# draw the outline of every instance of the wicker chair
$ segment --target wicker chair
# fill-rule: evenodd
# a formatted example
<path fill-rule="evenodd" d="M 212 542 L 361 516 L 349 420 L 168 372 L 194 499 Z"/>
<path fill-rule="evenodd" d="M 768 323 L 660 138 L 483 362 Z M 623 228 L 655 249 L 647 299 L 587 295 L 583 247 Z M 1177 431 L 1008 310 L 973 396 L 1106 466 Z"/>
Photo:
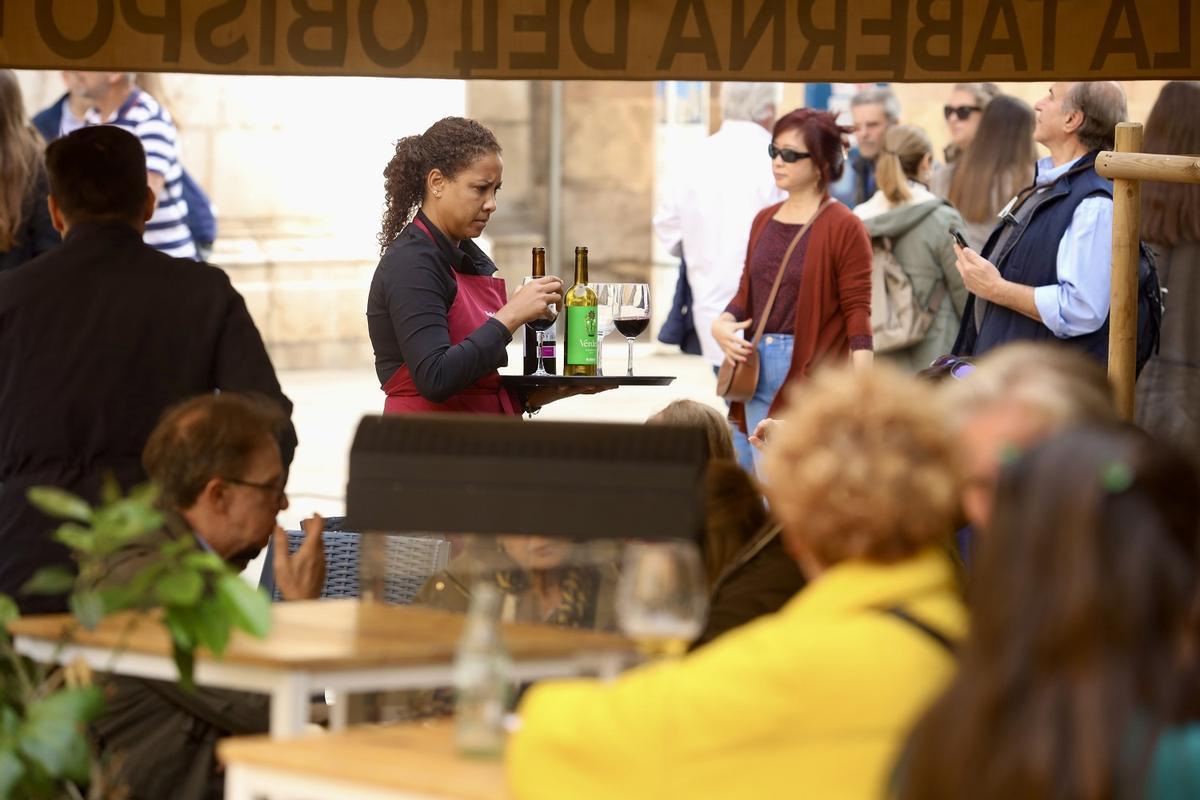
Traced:
<path fill-rule="evenodd" d="M 450 541 L 435 537 L 390 535 L 387 542 L 386 555 L 388 565 L 385 601 L 390 604 L 409 604 L 429 577 L 445 567 L 449 559 Z M 340 530 L 343 517 L 333 517 L 326 520 L 323 538 L 326 555 L 326 579 L 321 598 L 359 597 L 359 555 L 360 533 Z M 274 580 L 272 543 L 268 548 L 260 585 L 270 591 L 275 602 L 282 599 Z M 288 530 L 289 553 L 295 553 L 304 538 L 304 531 Z"/>

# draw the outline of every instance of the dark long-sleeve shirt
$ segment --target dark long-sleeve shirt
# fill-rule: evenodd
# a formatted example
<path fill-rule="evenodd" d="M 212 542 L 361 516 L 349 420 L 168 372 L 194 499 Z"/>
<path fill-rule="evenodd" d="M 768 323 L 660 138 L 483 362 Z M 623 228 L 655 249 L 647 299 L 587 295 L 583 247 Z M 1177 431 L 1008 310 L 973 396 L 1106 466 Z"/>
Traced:
<path fill-rule="evenodd" d="M 368 329 L 374 351 L 377 377 L 382 387 L 403 364 L 408 365 L 418 392 L 430 402 L 443 402 L 507 363 L 506 347 L 513 336 L 503 324 L 491 317 L 457 345 L 450 342 L 447 314 L 458 292 L 453 272 L 466 275 L 494 275 L 497 266 L 470 240 L 463 240 L 456 249 L 420 211 L 418 217 L 435 237 L 434 241 L 416 226 L 410 223 L 383 255 L 373 277 L 367 304 Z"/>
<path fill-rule="evenodd" d="M 68 563 L 66 550 L 49 538 L 58 522 L 39 514 L 25 499 L 29 486 L 58 486 L 95 501 L 103 475 L 111 472 L 126 489 L 146 480 L 140 451 L 165 409 L 190 397 L 219 390 L 259 393 L 277 402 L 290 415 L 291 404 L 283 394 L 257 328 L 226 274 L 216 267 L 167 256 L 144 244 L 138 231 L 120 222 L 86 222 L 73 226 L 61 245 L 40 257 L 0 275 L 0 592 L 14 594 L 39 566 Z M 297 440 L 290 422 L 279 435 L 283 463 L 290 464 Z M 24 598 L 21 604 L 27 612 L 59 610 L 62 600 Z"/>

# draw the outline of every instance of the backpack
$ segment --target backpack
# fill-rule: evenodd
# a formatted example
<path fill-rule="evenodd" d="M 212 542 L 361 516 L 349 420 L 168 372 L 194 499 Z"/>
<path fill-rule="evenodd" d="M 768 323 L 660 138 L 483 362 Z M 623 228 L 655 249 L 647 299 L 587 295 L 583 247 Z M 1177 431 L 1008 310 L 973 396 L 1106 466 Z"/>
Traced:
<path fill-rule="evenodd" d="M 875 236 L 872 240 L 873 260 L 872 265 L 871 318 L 875 353 L 885 353 L 903 349 L 921 342 L 932 325 L 947 292 L 944 280 L 936 286 L 926 307 L 922 307 L 915 294 L 911 280 L 893 253 L 891 238 Z"/>
<path fill-rule="evenodd" d="M 1139 249 L 1135 377 L 1139 375 L 1148 360 L 1159 351 L 1160 336 L 1162 319 L 1165 308 L 1164 296 L 1165 292 L 1160 286 L 1154 255 L 1144 243 L 1139 243 Z"/>

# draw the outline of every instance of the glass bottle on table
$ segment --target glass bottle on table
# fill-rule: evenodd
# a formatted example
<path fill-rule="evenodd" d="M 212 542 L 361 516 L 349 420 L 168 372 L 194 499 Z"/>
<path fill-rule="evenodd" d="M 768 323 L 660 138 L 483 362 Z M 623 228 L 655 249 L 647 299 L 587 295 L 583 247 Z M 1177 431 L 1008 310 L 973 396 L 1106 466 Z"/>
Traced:
<path fill-rule="evenodd" d="M 596 358 L 597 354 L 596 339 L 598 316 L 596 292 L 588 285 L 588 248 L 580 246 L 575 250 L 575 276 L 574 283 L 563 297 L 563 306 L 566 315 L 565 330 L 565 352 L 563 374 L 567 376 L 595 377 L 596 373 Z"/>
<path fill-rule="evenodd" d="M 511 662 L 502 638 L 500 622 L 501 594 L 493 583 L 479 580 L 472 589 L 469 608 L 457 649 L 454 667 L 455 687 L 455 736 L 457 748 L 465 757 L 496 758 L 503 754 L 505 739 L 505 721 L 511 699 Z"/>
<path fill-rule="evenodd" d="M 557 317 L 557 307 L 551 304 L 549 316 L 531 321 L 525 324 L 523 374 L 541 376 L 557 373 L 557 359 L 554 324 Z M 525 279 L 522 285 L 545 276 L 545 249 L 541 247 L 534 247 L 532 253 L 532 269 L 531 276 Z"/>
<path fill-rule="evenodd" d="M 618 285 L 618 295 L 614 303 L 614 320 L 617 331 L 626 337 L 628 348 L 627 375 L 633 377 L 633 347 L 635 339 L 649 326 L 651 312 L 648 283 L 634 283 Z"/>

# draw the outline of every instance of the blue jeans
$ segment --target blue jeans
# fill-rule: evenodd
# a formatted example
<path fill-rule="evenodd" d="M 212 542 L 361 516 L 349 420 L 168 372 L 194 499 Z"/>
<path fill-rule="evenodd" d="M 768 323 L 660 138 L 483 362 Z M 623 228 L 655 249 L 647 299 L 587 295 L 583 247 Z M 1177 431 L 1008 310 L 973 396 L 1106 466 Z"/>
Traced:
<path fill-rule="evenodd" d="M 791 335 L 772 333 L 763 335 L 757 350 L 760 364 L 759 379 L 754 396 L 744 405 L 748 434 L 752 434 L 759 423 L 768 416 L 769 408 L 785 382 L 791 365 L 794 339 Z M 749 444 L 746 452 L 738 451 L 739 464 L 751 474 L 757 474 L 757 466 L 761 458 L 761 452 Z"/>

